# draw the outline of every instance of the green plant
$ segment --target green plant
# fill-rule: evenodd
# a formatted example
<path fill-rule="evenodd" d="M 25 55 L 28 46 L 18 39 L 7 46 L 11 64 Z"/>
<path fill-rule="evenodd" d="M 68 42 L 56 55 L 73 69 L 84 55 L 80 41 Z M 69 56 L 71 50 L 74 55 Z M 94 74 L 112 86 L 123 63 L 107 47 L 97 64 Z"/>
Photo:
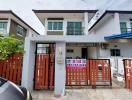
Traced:
<path fill-rule="evenodd" d="M 3 33 L 1 31 L 0 33 L 0 37 L 3 37 Z"/>
<path fill-rule="evenodd" d="M 10 55 L 17 53 L 24 53 L 24 49 L 23 42 L 22 41 L 17 39 L 13 37 L 4 37 L 0 36 L 0 60 L 4 60 L 8 58 Z"/>

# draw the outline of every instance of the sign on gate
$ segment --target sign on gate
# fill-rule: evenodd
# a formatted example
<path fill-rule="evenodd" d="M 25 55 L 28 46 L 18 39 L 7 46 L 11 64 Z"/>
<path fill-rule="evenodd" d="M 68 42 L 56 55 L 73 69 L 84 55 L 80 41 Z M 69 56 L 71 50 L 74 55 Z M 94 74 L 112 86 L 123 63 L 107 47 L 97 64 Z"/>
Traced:
<path fill-rule="evenodd" d="M 86 59 L 67 59 L 66 62 L 68 67 L 86 67 Z"/>
<path fill-rule="evenodd" d="M 125 82 L 126 88 L 130 89 L 131 91 L 132 89 L 132 59 L 125 59 L 123 60 L 124 62 L 125 75 Z"/>
<path fill-rule="evenodd" d="M 67 59 L 66 62 L 67 63 L 66 68 L 66 85 L 69 86 L 73 85 L 78 86 L 83 85 L 87 85 L 86 69 L 86 59 Z"/>

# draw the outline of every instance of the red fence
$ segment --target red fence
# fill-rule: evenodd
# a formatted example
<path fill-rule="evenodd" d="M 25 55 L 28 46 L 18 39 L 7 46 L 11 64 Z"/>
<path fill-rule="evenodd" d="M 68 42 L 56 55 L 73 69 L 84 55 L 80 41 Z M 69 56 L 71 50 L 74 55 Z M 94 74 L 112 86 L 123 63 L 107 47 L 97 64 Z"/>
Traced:
<path fill-rule="evenodd" d="M 37 54 L 36 57 L 36 61 L 35 76 L 35 89 L 46 89 L 46 90 L 50 88 L 51 91 L 54 87 L 54 62 L 53 58 L 54 60 L 54 56 L 52 53 L 51 55 L 45 54 Z M 49 62 L 50 60 L 50 64 Z"/>
<path fill-rule="evenodd" d="M 125 84 L 126 88 L 130 89 L 131 91 L 132 89 L 132 59 L 124 59 L 124 63 L 125 77 Z"/>
<path fill-rule="evenodd" d="M 36 66 L 35 81 L 35 89 L 48 89 L 48 66 L 49 66 L 48 62 L 49 56 L 47 55 L 36 55 Z"/>
<path fill-rule="evenodd" d="M 72 85 L 78 86 L 83 85 L 87 85 L 87 78 L 86 67 L 81 68 L 77 67 L 74 67 L 72 68 L 68 66 L 66 66 L 66 85 L 69 85 L 67 86 Z"/>
<path fill-rule="evenodd" d="M 21 79 L 22 69 L 22 55 L 20 54 L 16 54 L 11 56 L 6 60 L 2 61 L 0 61 L 0 77 L 4 78 L 13 82 L 18 85 L 22 84 L 21 83 Z"/>
<path fill-rule="evenodd" d="M 67 64 L 66 69 L 66 86 L 81 86 L 86 85 L 84 86 L 89 85 L 94 86 L 101 85 L 106 86 L 106 85 L 110 86 L 112 85 L 111 78 L 110 60 L 108 59 L 89 59 L 88 61 L 87 59 L 86 65 L 82 67 L 76 66 L 71 66 L 71 64 Z"/>

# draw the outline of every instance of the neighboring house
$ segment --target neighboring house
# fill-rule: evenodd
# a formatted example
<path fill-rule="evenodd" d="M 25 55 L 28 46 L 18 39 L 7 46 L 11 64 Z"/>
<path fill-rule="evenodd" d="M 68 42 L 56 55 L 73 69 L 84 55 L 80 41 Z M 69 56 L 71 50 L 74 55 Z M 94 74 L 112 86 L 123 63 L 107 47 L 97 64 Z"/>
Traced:
<path fill-rule="evenodd" d="M 99 54 L 98 58 L 99 57 L 103 57 L 107 58 L 112 57 L 119 57 L 132 58 L 131 49 L 132 51 L 132 42 L 131 38 L 132 32 L 132 11 L 121 11 L 107 10 L 99 20 L 93 25 L 89 31 L 90 34 L 97 34 L 95 35 L 99 37 L 98 38 L 102 37 L 102 40 L 105 40 L 106 46 L 105 44 L 103 48 L 100 47 Z"/>
<path fill-rule="evenodd" d="M 100 58 L 119 57 L 132 57 L 132 40 L 130 39 L 132 35 L 132 23 L 131 25 L 132 17 L 132 11 L 109 11 L 111 10 L 106 11 L 100 16 L 97 11 L 98 10 L 33 10 L 39 19 L 43 24 L 45 27 L 45 32 L 46 32 L 44 36 L 26 38 L 25 47 L 26 52 L 24 56 L 23 70 L 22 85 L 32 90 L 34 85 L 35 85 L 36 80 L 34 81 L 36 73 L 36 67 L 40 65 L 36 65 L 35 56 L 34 52 L 36 51 L 36 55 L 39 54 L 46 54 L 50 56 L 51 58 L 51 53 L 55 53 L 55 59 L 54 63 L 55 69 L 55 94 L 58 95 L 64 95 L 65 85 L 66 81 L 66 59 L 87 59 L 91 58 L 96 59 Z M 94 18 L 96 19 L 92 22 L 91 23 L 93 17 Z M 48 66 L 50 67 L 54 64 L 52 64 Z M 54 46 L 50 44 L 55 44 L 55 46 Z M 53 46 L 55 50 L 51 50 L 53 49 Z M 117 34 L 118 35 L 113 35 L 113 34 Z"/>
<path fill-rule="evenodd" d="M 4 34 L 6 36 L 12 36 L 12 35 L 19 39 L 23 39 L 28 36 L 35 36 L 39 34 L 29 25 L 18 16 L 12 11 L 10 10 L 0 10 L 0 33 Z"/>

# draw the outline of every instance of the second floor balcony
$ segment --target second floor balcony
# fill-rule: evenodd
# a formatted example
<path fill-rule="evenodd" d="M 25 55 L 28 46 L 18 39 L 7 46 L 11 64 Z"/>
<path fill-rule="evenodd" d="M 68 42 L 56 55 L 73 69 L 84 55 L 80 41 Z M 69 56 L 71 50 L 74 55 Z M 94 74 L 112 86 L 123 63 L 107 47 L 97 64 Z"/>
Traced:
<path fill-rule="evenodd" d="M 121 33 L 127 33 L 132 32 L 132 22 L 127 20 L 128 21 L 120 22 L 120 29 Z"/>
<path fill-rule="evenodd" d="M 84 35 L 84 27 L 75 28 L 71 27 L 67 27 L 67 35 Z"/>
<path fill-rule="evenodd" d="M 84 27 L 82 27 L 83 25 L 81 21 L 69 21 L 65 22 L 62 20 L 48 20 L 48 22 L 46 26 L 47 26 L 47 35 L 84 35 Z"/>
<path fill-rule="evenodd" d="M 123 33 L 127 33 L 132 32 L 132 28 L 120 28 L 122 34 Z"/>
<path fill-rule="evenodd" d="M 83 27 L 79 28 L 77 28 L 67 27 L 66 29 L 66 33 L 65 34 L 68 35 L 84 35 L 84 28 Z M 47 35 L 64 35 L 64 31 L 65 30 L 48 30 L 47 33 Z"/>

